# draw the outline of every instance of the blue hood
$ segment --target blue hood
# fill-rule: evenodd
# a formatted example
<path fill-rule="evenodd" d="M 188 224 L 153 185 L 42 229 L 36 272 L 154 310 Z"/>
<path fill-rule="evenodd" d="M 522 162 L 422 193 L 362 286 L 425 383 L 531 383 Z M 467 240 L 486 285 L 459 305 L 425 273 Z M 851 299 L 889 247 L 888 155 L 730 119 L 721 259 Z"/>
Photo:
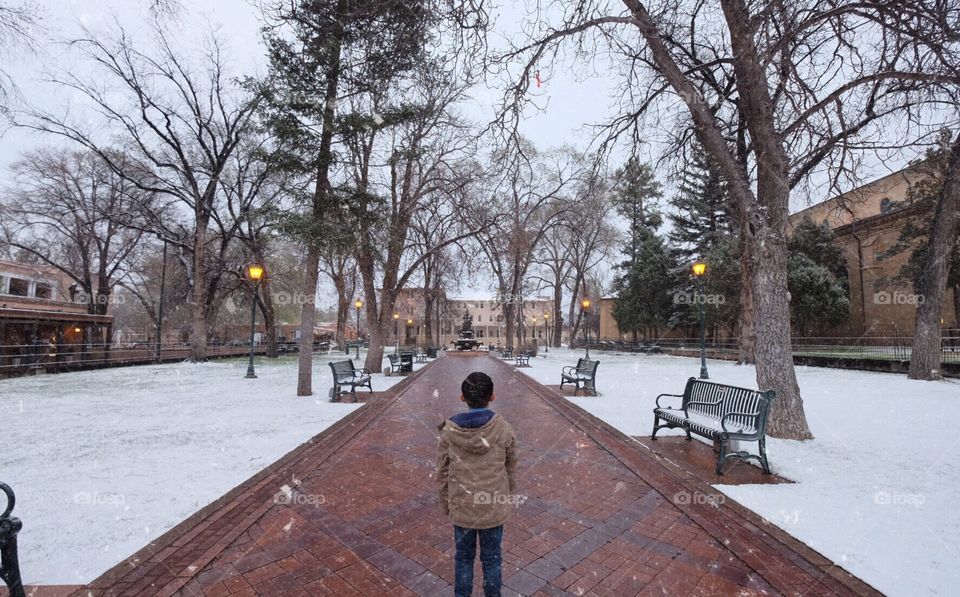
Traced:
<path fill-rule="evenodd" d="M 495 413 L 490 410 L 483 410 L 481 411 L 470 411 L 458 413 L 450 418 L 451 421 L 462 428 L 478 428 L 487 424 L 493 417 Z"/>

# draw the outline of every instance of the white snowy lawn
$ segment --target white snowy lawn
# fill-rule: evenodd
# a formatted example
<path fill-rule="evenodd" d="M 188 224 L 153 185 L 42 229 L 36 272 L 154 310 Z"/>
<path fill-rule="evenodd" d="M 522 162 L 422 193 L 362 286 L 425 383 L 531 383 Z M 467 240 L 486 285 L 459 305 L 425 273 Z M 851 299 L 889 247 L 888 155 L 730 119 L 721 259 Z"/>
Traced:
<path fill-rule="evenodd" d="M 296 359 L 287 357 L 277 361 L 256 360 L 257 379 L 245 380 L 246 361 L 238 360 L 131 367 L 5 380 L 0 380 L 0 420 L 4 426 L 0 442 L 0 479 L 13 487 L 18 497 L 15 513 L 25 524 L 19 536 L 21 569 L 26 583 L 79 584 L 88 582 L 169 529 L 361 405 L 329 403 L 326 393 L 332 384 L 328 361 L 343 359 L 342 354 L 314 358 L 314 397 L 296 397 Z M 402 378 L 374 375 L 373 390 L 385 390 Z"/>
<path fill-rule="evenodd" d="M 722 486 L 716 488 L 792 534 L 888 595 L 957 595 L 960 580 L 960 436 L 960 381 L 927 382 L 907 380 L 905 375 L 798 366 L 797 373 L 809 424 L 816 439 L 805 442 L 768 439 L 768 454 L 775 473 L 793 480 L 795 484 Z M 591 356 L 600 360 L 597 386 L 600 397 L 577 397 L 570 400 L 629 435 L 650 435 L 655 395 L 662 393 L 681 393 L 687 378 L 699 374 L 699 360 L 691 358 L 594 352 Z M 535 358 L 524 372 L 541 383 L 559 384 L 561 366 L 574 363 L 583 351 L 552 350 Z M 756 388 L 754 368 L 726 362 L 708 361 L 711 381 Z"/>

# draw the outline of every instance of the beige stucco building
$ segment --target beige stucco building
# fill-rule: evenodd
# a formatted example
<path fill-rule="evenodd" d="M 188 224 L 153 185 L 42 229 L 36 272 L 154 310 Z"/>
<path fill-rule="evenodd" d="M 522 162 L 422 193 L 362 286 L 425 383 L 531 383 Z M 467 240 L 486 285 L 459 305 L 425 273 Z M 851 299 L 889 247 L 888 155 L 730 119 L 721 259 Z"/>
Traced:
<path fill-rule="evenodd" d="M 836 244 L 842 248 L 846 258 L 850 288 L 850 314 L 846 321 L 827 332 L 831 336 L 861 337 L 865 335 L 890 338 L 913 335 L 917 301 L 923 299 L 914 295 L 911 285 L 893 280 L 910 257 L 909 250 L 891 256 L 885 253 L 898 241 L 900 234 L 910 217 L 918 214 L 917 209 L 904 204 L 910 187 L 927 177 L 922 165 L 915 165 L 880 178 L 843 194 L 794 213 L 788 218 L 790 230 L 806 217 L 817 223 L 827 223 L 836 235 Z M 626 339 L 620 332 L 612 315 L 614 297 L 601 299 L 600 337 L 609 340 Z M 941 315 L 943 329 L 957 329 L 960 306 L 956 289 L 948 289 L 944 299 Z M 682 330 L 665 330 L 665 335 L 683 335 Z"/>

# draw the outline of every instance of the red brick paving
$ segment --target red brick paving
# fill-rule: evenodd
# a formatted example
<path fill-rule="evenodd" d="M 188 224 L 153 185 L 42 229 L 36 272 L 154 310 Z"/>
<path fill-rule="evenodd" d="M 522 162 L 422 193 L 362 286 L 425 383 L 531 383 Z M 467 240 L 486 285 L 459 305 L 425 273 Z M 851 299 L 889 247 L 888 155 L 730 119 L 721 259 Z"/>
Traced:
<path fill-rule="evenodd" d="M 718 505 L 700 497 L 718 495 L 706 482 L 678 472 L 622 434 L 497 360 L 484 356 L 447 355 L 398 385 L 395 391 L 379 397 L 201 511 L 87 587 L 81 594 L 107 595 L 451 595 L 453 576 L 452 525 L 439 514 L 433 475 L 438 422 L 460 409 L 458 383 L 471 370 L 485 370 L 495 378 L 497 399 L 493 406 L 515 426 L 520 444 L 519 491 L 529 497 L 507 524 L 504 541 L 504 595 L 644 595 L 877 594 L 874 590 L 817 553 L 730 500 Z M 276 503 L 282 485 L 298 487 L 292 503 Z"/>

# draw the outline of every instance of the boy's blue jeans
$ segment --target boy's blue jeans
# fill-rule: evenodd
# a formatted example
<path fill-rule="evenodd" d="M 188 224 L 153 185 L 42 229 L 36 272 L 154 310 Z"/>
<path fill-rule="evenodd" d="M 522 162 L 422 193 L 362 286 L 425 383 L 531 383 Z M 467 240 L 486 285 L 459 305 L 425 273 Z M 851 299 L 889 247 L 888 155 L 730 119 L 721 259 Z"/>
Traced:
<path fill-rule="evenodd" d="M 472 594 L 473 578 L 473 572 L 477 541 L 479 536 L 480 556 L 483 572 L 483 587 L 485 597 L 499 597 L 501 593 L 501 543 L 503 535 L 503 525 L 487 529 L 473 529 L 461 527 L 454 525 L 456 551 L 455 560 L 456 564 L 455 573 L 455 597 L 468 597 Z"/>

